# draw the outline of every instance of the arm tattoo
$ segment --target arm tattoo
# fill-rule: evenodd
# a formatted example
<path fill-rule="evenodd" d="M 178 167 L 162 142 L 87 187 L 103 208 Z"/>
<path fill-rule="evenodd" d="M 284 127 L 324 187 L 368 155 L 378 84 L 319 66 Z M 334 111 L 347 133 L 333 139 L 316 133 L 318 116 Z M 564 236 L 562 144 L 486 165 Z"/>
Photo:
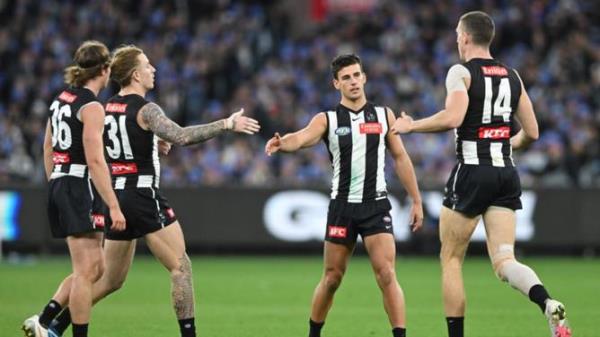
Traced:
<path fill-rule="evenodd" d="M 193 288 L 191 264 L 188 256 L 185 254 L 179 258 L 180 265 L 176 273 L 171 272 L 172 286 L 172 299 L 177 318 L 180 320 L 194 317 L 194 292 Z"/>
<path fill-rule="evenodd" d="M 189 145 L 203 142 L 221 134 L 226 130 L 226 120 L 219 120 L 211 123 L 186 127 L 182 127 L 167 117 L 162 109 L 156 103 L 148 103 L 140 109 L 139 113 L 141 114 L 143 120 L 154 133 L 159 137 L 169 142 L 181 145 Z"/>

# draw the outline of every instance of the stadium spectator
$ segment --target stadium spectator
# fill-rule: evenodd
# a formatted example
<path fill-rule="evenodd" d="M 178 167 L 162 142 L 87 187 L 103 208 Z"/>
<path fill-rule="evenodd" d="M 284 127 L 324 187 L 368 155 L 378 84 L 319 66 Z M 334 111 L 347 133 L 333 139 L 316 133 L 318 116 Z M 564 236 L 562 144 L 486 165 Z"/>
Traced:
<path fill-rule="evenodd" d="M 255 186 L 325 184 L 330 170 L 325 147 L 321 145 L 317 152 L 302 152 L 293 158 L 265 158 L 261 151 L 267 137 L 277 130 L 285 133 L 305 125 L 319 107 L 336 106 L 335 93 L 328 94 L 327 61 L 336 54 L 352 52 L 362 55 L 370 83 L 367 94 L 375 102 L 385 102 L 397 111 L 404 110 L 419 118 L 433 114 L 444 99 L 443 85 L 445 70 L 458 60 L 454 46 L 453 23 L 464 11 L 480 9 L 490 13 L 496 21 L 498 33 L 492 50 L 499 59 L 510 60 L 522 76 L 538 114 L 542 138 L 530 150 L 516 156 L 524 187 L 600 186 L 600 97 L 596 94 L 600 88 L 600 28 L 591 1 L 562 0 L 514 2 L 464 0 L 459 2 L 374 0 L 373 9 L 359 14 L 331 12 L 300 34 L 292 34 L 291 14 L 270 1 L 123 1 L 117 2 L 20 0 L 0 2 L 0 65 L 0 182 L 41 184 L 43 180 L 41 149 L 45 110 L 61 85 L 60 66 L 69 62 L 69 51 L 84 39 L 95 38 L 112 47 L 125 43 L 136 43 L 146 50 L 150 58 L 157 61 L 157 88 L 153 100 L 165 107 L 173 119 L 182 124 L 201 123 L 225 117 L 227 112 L 243 106 L 263 124 L 263 141 L 239 140 L 233 136 L 215 140 L 195 149 L 175 149 L 164 165 L 164 186 L 224 185 L 232 183 Z M 421 186 L 441 186 L 453 165 L 453 134 L 412 136 L 405 144 L 413 159 Z M 238 169 L 232 158 L 252 157 L 256 164 Z M 112 92 L 108 91 L 101 98 L 107 99 Z"/>

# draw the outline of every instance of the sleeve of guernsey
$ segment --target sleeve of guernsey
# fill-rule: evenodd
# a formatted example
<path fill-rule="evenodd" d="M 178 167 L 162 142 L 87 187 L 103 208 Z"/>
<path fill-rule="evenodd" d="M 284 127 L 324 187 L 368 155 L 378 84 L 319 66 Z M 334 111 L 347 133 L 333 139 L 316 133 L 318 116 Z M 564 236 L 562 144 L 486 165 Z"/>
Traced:
<path fill-rule="evenodd" d="M 446 89 L 448 94 L 454 91 L 468 91 L 464 79 L 466 78 L 470 78 L 471 76 L 469 71 L 466 67 L 461 64 L 454 64 L 449 70 L 445 81 Z"/>

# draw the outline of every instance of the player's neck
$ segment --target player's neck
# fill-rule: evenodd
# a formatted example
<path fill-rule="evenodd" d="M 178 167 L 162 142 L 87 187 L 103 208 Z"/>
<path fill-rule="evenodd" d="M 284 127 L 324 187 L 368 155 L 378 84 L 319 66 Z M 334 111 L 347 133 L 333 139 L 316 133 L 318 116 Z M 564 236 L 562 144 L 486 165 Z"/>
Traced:
<path fill-rule="evenodd" d="M 484 59 L 493 59 L 493 58 L 490 53 L 488 48 L 474 48 L 465 52 L 465 58 L 466 62 L 471 61 L 469 60 L 477 58 Z"/>
<path fill-rule="evenodd" d="M 124 96 L 132 94 L 136 94 L 140 96 L 145 97 L 147 90 L 145 89 L 140 85 L 138 85 L 134 83 L 122 88 L 119 92 L 119 96 Z"/>
<path fill-rule="evenodd" d="M 340 104 L 354 111 L 357 111 L 363 107 L 367 102 L 367 98 L 363 95 L 362 97 L 355 100 L 347 99 L 349 98 L 342 97 Z"/>
<path fill-rule="evenodd" d="M 89 80 L 83 87 L 93 92 L 95 96 L 98 96 L 103 87 L 102 83 L 99 81 Z"/>

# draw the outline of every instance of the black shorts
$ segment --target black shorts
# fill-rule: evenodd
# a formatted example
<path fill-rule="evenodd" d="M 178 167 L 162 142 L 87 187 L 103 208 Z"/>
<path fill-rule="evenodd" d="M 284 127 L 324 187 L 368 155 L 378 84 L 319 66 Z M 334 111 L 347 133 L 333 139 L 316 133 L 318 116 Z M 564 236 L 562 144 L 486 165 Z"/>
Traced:
<path fill-rule="evenodd" d="M 69 176 L 65 176 L 50 180 L 49 185 L 47 209 L 52 236 L 56 238 L 60 238 L 99 231 L 103 231 L 104 221 L 101 211 L 102 202 L 89 179 Z"/>
<path fill-rule="evenodd" d="M 327 218 L 327 224 L 325 240 L 335 243 L 346 244 L 354 244 L 359 234 L 363 239 L 367 236 L 382 233 L 389 233 L 393 235 L 392 219 L 390 213 L 391 205 L 388 199 L 371 201 L 360 203 L 349 203 L 345 201 L 331 200 L 329 206 Z"/>
<path fill-rule="evenodd" d="M 449 208 L 471 216 L 483 214 L 489 206 L 496 206 L 503 207 L 515 210 L 523 208 L 520 200 L 521 192 L 520 180 L 517 171 L 515 167 L 496 167 L 490 166 L 457 164 L 453 170 L 446 185 L 443 205 Z"/>
<path fill-rule="evenodd" d="M 177 219 L 173 210 L 169 205 L 167 201 L 156 189 L 150 188 L 131 188 L 133 189 L 115 190 L 122 211 L 126 221 L 126 230 L 119 232 L 110 230 L 110 215 L 106 213 L 106 224 L 105 229 L 106 239 L 115 240 L 123 240 L 130 241 L 145 236 L 145 235 L 159 230 L 175 222 Z"/>

